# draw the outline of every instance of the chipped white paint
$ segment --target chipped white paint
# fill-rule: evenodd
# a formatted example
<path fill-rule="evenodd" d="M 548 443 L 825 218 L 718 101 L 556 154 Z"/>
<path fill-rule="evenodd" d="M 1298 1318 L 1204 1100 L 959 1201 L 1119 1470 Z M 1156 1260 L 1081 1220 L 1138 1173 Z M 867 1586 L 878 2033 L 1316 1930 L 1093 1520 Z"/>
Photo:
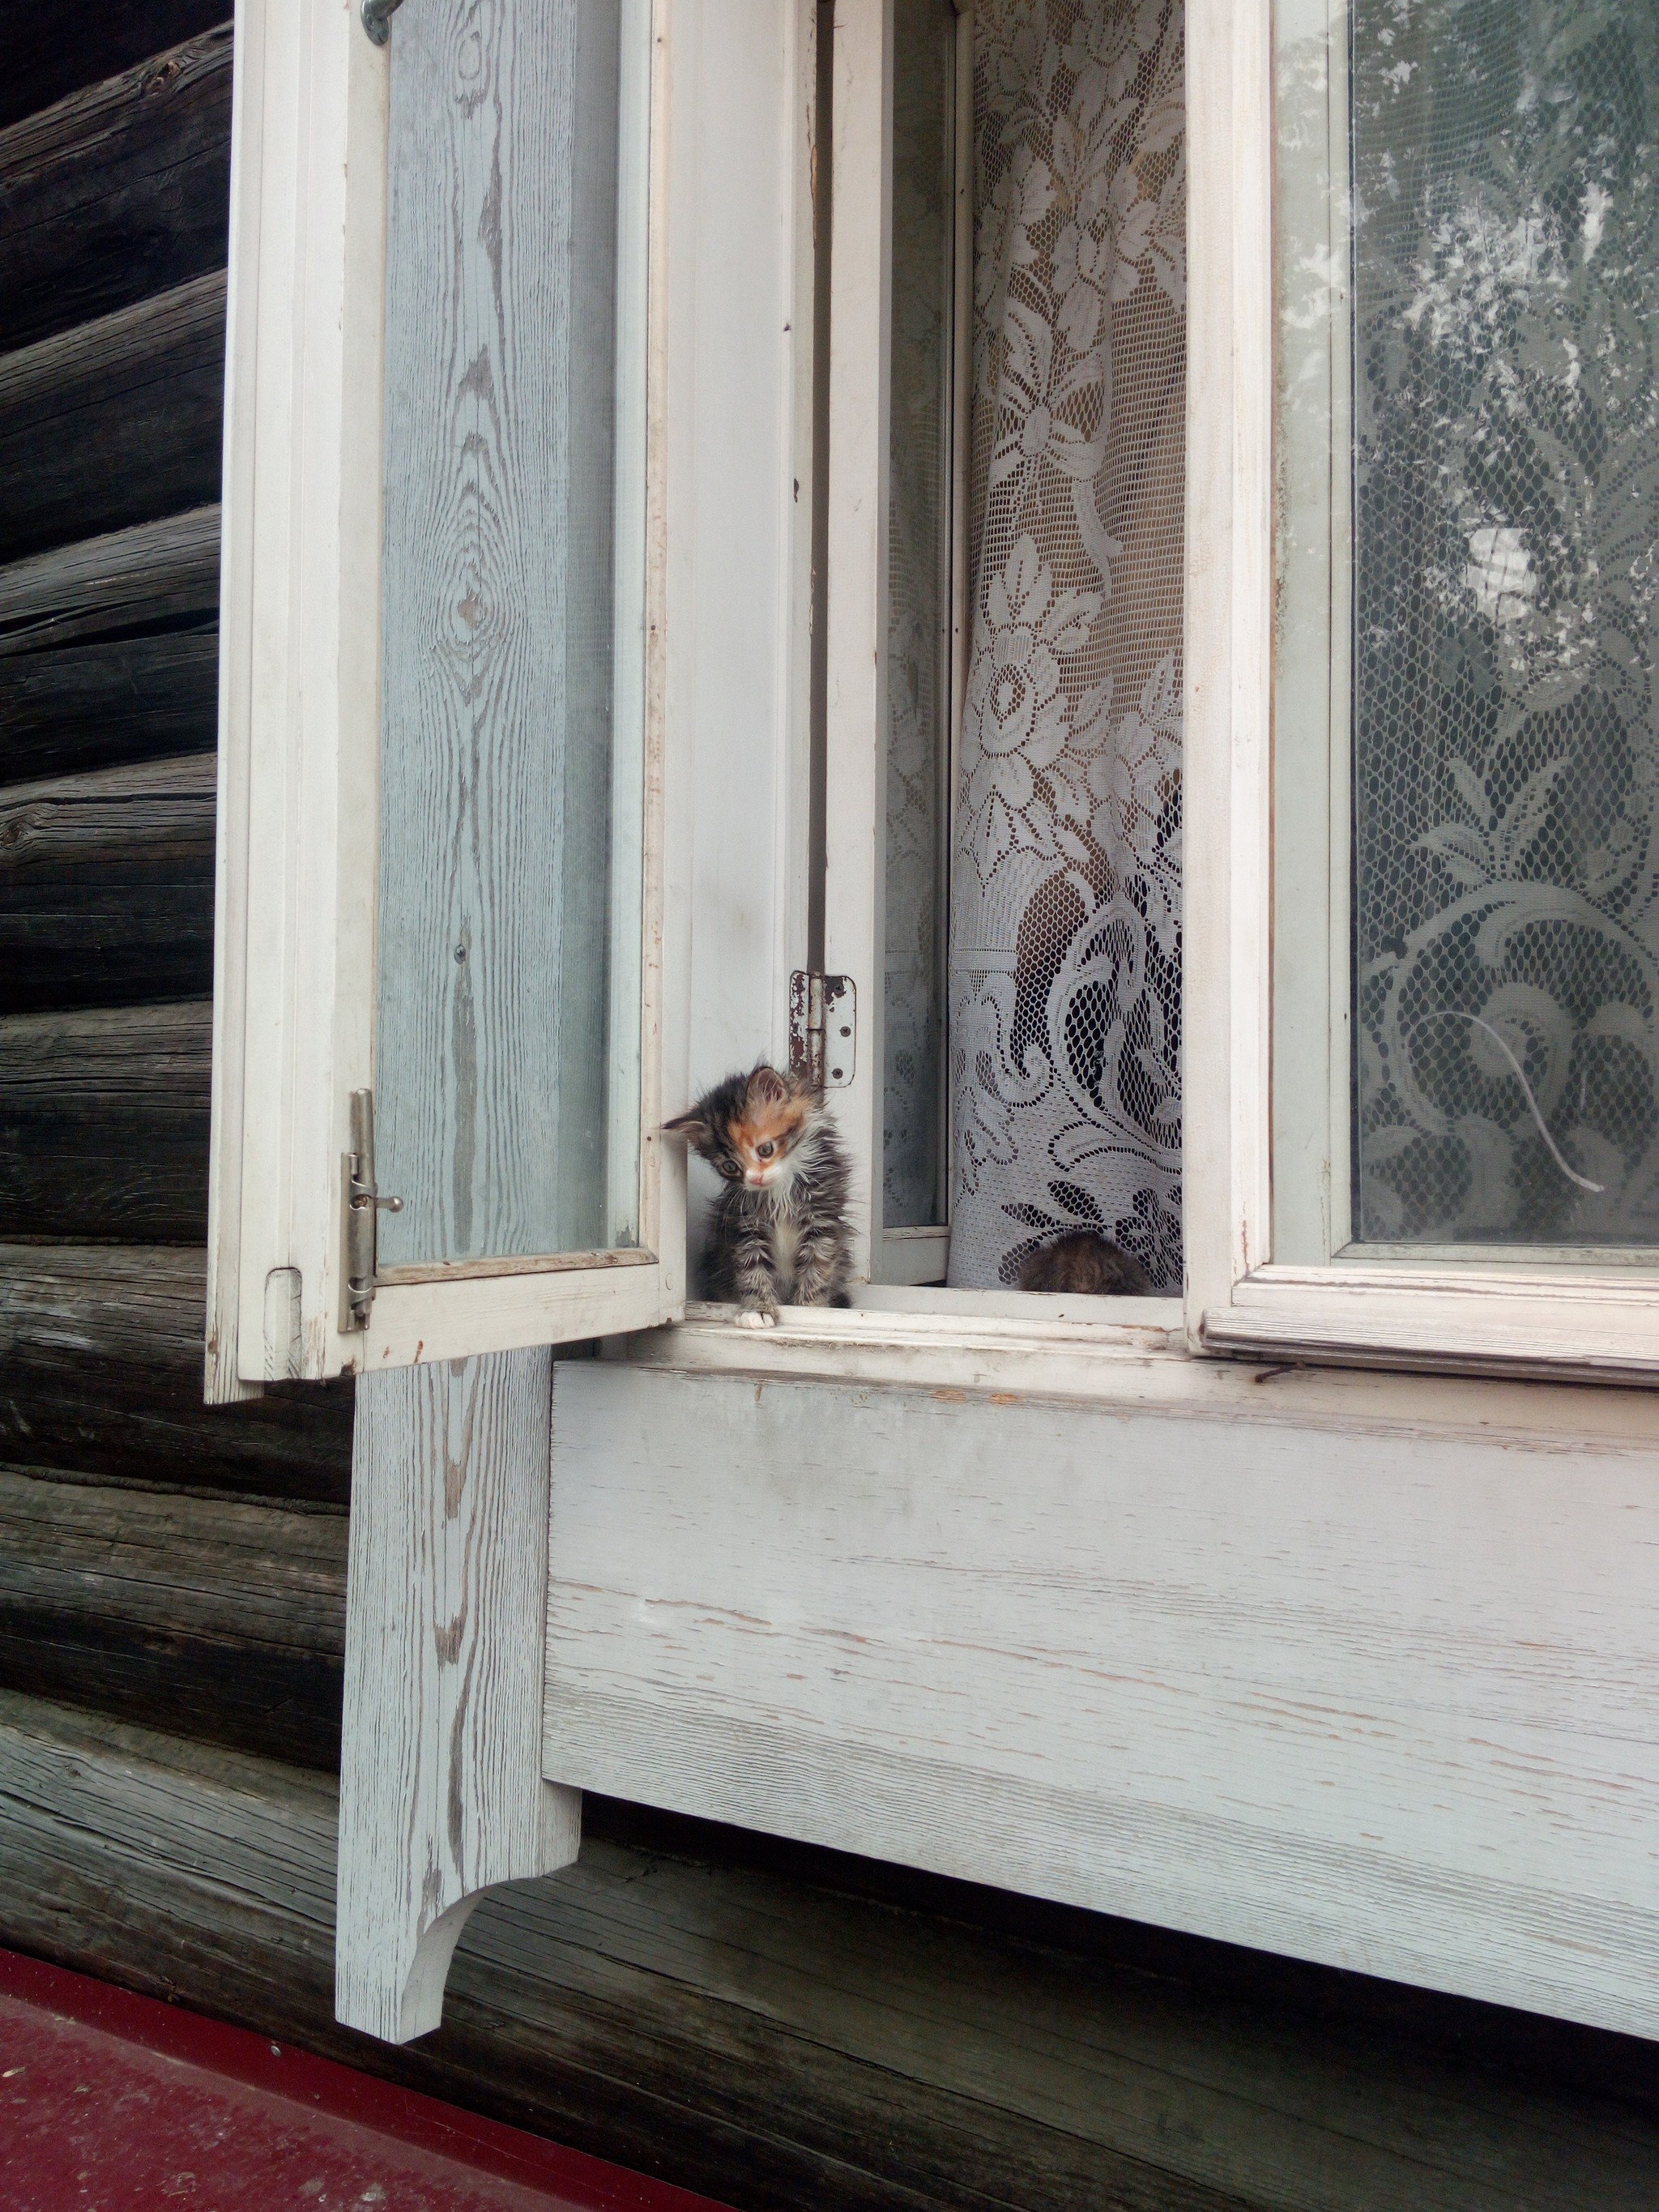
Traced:
<path fill-rule="evenodd" d="M 404 2042 L 439 2025 L 445 1976 L 456 1940 L 481 1893 L 492 1885 L 556 1871 L 574 1860 L 580 1842 L 580 1796 L 542 1783 L 536 1757 L 545 1601 L 550 1352 L 532 1351 L 365 1376 L 358 1384 L 355 1432 L 340 1810 L 336 2001 L 340 2021 L 390 2042 Z"/>
<path fill-rule="evenodd" d="M 1573 1438 L 1570 1391 L 1378 1379 L 1344 1418 L 1341 1377 L 1232 1378 L 1224 1399 L 1158 1402 L 1146 1370 L 1194 1364 L 1122 1349 L 1120 1393 L 1097 1376 L 1094 1403 L 948 1388 L 861 1386 L 758 1372 L 774 1342 L 741 1340 L 747 1374 L 573 1362 L 556 1368 L 544 1771 L 560 1781 L 1291 1954 L 1659 2036 L 1659 1454 L 1632 1421 L 1594 1447 Z M 1537 1437 L 1515 1414 L 1540 1400 Z"/>

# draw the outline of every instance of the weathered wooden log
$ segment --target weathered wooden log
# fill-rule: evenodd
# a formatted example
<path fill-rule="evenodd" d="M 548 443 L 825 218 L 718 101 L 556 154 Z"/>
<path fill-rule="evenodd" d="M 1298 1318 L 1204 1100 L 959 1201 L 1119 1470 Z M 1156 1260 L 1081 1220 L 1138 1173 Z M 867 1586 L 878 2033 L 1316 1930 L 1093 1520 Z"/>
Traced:
<path fill-rule="evenodd" d="M 216 741 L 218 634 L 216 627 L 0 658 L 0 786 L 172 754 L 212 750 Z"/>
<path fill-rule="evenodd" d="M 216 503 L 36 555 L 0 568 L 0 657 L 60 647 L 72 641 L 116 637 L 141 625 L 149 629 L 217 618 L 222 512 Z"/>
<path fill-rule="evenodd" d="M 0 1014 L 90 1005 L 103 1006 L 205 994 L 211 989 L 214 826 L 216 763 L 211 755 L 192 755 L 15 787 L 0 796 Z"/>
<path fill-rule="evenodd" d="M 7 349 L 27 344 L 225 264 L 227 252 L 232 46 L 228 21 L 0 131 L 0 328 Z"/>
<path fill-rule="evenodd" d="M 86 9 L 76 21 L 74 37 L 65 37 L 61 12 L 30 5 L 13 5 L 4 10 L 7 66 L 0 82 L 0 129 L 213 27 L 225 17 L 224 0 L 121 0 L 118 5 Z"/>
<path fill-rule="evenodd" d="M 7 562 L 46 547 L 137 523 L 217 499 L 221 481 L 226 277 L 220 270 L 0 358 L 0 557 Z"/>
<path fill-rule="evenodd" d="M 99 1477 L 341 1506 L 349 1499 L 353 1391 L 351 1383 L 280 1385 L 245 1405 L 210 1408 L 204 1405 L 202 1380 L 206 1300 L 204 1255 L 180 1248 L 0 1244 L 0 1461 Z"/>
<path fill-rule="evenodd" d="M 0 1238 L 105 1238 L 143 1243 L 199 1243 L 205 1240 L 211 1060 L 211 1002 L 204 1000 L 0 1018 Z"/>
<path fill-rule="evenodd" d="M 1003 1901 L 959 1884 L 911 1876 L 899 1901 L 876 1895 L 882 1869 L 776 1846 L 767 1866 L 729 1832 L 659 1819 L 639 1825 L 592 1800 L 581 1859 L 559 1875 L 486 1899 L 460 1941 L 443 2029 L 401 2051 L 349 2035 L 330 2016 L 336 1798 L 323 1777 L 0 1693 L 0 1940 L 226 2016 L 753 2208 L 895 2212 L 966 2206 L 1129 2212 L 1648 2212 L 1659 2154 L 1659 2049 L 1272 1961 L 1051 1907 L 1025 1933 L 1005 1929 Z"/>
<path fill-rule="evenodd" d="M 345 1515 L 120 1486 L 100 1486 L 0 1466 L 0 1684 L 329 1771 L 337 1765 L 344 1616 Z"/>

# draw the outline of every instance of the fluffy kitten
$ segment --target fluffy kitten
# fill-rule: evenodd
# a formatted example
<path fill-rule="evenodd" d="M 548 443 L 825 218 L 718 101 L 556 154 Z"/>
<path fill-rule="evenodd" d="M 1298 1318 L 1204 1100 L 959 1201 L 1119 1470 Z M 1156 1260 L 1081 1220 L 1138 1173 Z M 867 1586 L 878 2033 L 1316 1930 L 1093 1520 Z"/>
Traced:
<path fill-rule="evenodd" d="M 1022 1291 L 1079 1295 L 1146 1296 L 1154 1294 L 1154 1285 L 1140 1263 L 1094 1230 L 1077 1230 L 1067 1233 L 1030 1253 L 1019 1269 L 1018 1285 Z"/>
<path fill-rule="evenodd" d="M 848 1168 L 823 1095 L 805 1079 L 762 1065 L 726 1079 L 688 1112 L 665 1124 L 667 1132 L 684 1135 L 723 1177 L 704 1268 L 708 1295 L 739 1304 L 739 1325 L 759 1328 L 775 1325 L 781 1304 L 846 1305 L 850 1256 L 847 1218 Z"/>

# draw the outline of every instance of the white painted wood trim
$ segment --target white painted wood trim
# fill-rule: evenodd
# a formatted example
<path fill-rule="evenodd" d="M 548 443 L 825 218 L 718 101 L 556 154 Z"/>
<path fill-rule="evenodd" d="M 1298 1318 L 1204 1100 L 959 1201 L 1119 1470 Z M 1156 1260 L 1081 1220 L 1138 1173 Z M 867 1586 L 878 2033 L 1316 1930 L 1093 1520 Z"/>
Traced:
<path fill-rule="evenodd" d="M 941 1281 L 949 1267 L 949 1225 L 918 1230 L 889 1229 L 884 1215 L 884 1047 L 889 512 L 894 13 L 890 0 L 855 0 L 837 12 L 835 32 L 834 168 L 831 262 L 825 968 L 853 975 L 859 988 L 859 1041 L 854 1083 L 829 1095 L 854 1168 L 854 1278 L 897 1285 Z M 949 605 L 951 797 L 954 814 L 956 750 L 969 639 L 966 548 L 972 282 L 972 157 L 959 161 L 954 203 L 956 314 L 952 338 L 954 477 L 951 485 L 951 596 Z M 972 143 L 971 13 L 961 12 L 957 35 L 956 118 Z M 943 1107 L 945 1160 L 951 1149 L 948 1097 Z"/>
<path fill-rule="evenodd" d="M 1407 1267 L 1302 1269 L 1269 1266 L 1239 1282 L 1228 1305 L 1205 1312 L 1200 1326 L 1206 1347 L 1267 1356 L 1295 1352 L 1328 1360 L 1393 1359 L 1400 1364 L 1506 1370 L 1651 1385 L 1659 1372 L 1659 1295 L 1650 1276 L 1617 1285 L 1589 1274 L 1564 1289 L 1553 1281 L 1488 1268 L 1415 1272 Z"/>
<path fill-rule="evenodd" d="M 780 580 L 779 614 L 787 647 L 777 657 L 777 721 L 784 748 L 775 844 L 780 879 L 773 971 L 778 1007 L 772 1051 L 779 1066 L 787 1062 L 789 976 L 808 963 L 809 855 L 812 767 L 811 672 L 813 618 L 814 363 L 816 342 L 815 185 L 818 9 L 816 0 L 795 0 L 790 13 L 787 70 L 793 96 L 784 128 L 790 204 L 788 257 L 789 344 L 785 354 L 791 466 L 778 491 L 786 510 L 781 537 L 789 556 Z"/>
<path fill-rule="evenodd" d="M 836 14 L 834 52 L 828 580 L 825 970 L 853 975 L 858 988 L 860 1031 L 853 1084 L 828 1094 L 854 1166 L 854 1276 L 867 1279 L 884 1244 L 880 1162 L 884 1114 L 883 987 L 884 979 L 885 794 L 888 657 L 888 518 L 891 179 L 892 13 L 890 0 L 846 0 Z"/>
<path fill-rule="evenodd" d="M 415 1357 L 453 1357 L 664 1321 L 684 1297 L 684 1206 L 678 1182 L 662 1190 L 663 1054 L 681 1041 L 663 1032 L 680 958 L 668 940 L 666 876 L 676 868 L 665 806 L 665 677 L 669 516 L 662 486 L 670 356 L 665 324 L 667 71 L 653 60 L 647 522 L 641 1243 L 660 1258 L 651 1268 L 510 1276 L 492 1293 L 451 1279 L 399 1288 L 372 1338 L 341 1332 L 339 1183 L 352 1089 L 371 1085 L 378 802 L 381 434 L 387 55 L 363 36 L 357 0 L 320 0 L 302 8 L 245 0 L 237 15 L 227 386 L 215 1042 L 207 1396 L 231 1400 L 270 1376 L 320 1376 Z M 661 57 L 669 0 L 654 0 L 653 56 Z M 279 1317 L 283 1340 L 265 1343 L 267 1316 Z"/>
<path fill-rule="evenodd" d="M 996 1394 L 579 1362 L 556 1368 L 544 1771 L 559 1781 L 1290 1954 L 1648 2035 L 1659 2035 L 1659 1609 L 1650 1559 L 1659 1540 L 1659 1463 L 1650 1425 L 1589 1450 L 1574 1445 L 1569 1390 L 1261 1371 L 1123 1358 L 1118 1401 L 1065 1404 L 1018 1384 Z M 1143 1388 L 1152 1370 L 1194 1377 L 1210 1402 L 1155 1405 Z M 1483 1413 L 1503 1403 L 1514 1423 L 1493 1434 Z"/>
<path fill-rule="evenodd" d="M 1251 106 L 1237 86 L 1240 45 L 1265 10 L 1261 0 L 1189 0 L 1186 16 L 1188 175 L 1188 422 L 1185 538 L 1183 974 L 1183 1213 L 1188 1336 L 1199 1349 L 1202 1313 L 1230 1301 L 1233 1283 L 1262 1256 L 1267 1219 L 1262 1133 L 1250 1125 L 1265 1077 L 1265 965 L 1254 969 L 1253 892 L 1262 863 L 1236 814 L 1235 790 L 1265 774 L 1265 611 L 1243 603 L 1234 540 L 1249 541 L 1253 506 L 1258 520 L 1267 486 L 1245 480 L 1239 448 L 1261 445 L 1264 426 L 1238 422 L 1242 410 L 1267 398 L 1243 386 L 1249 328 L 1235 330 L 1235 284 L 1248 289 L 1253 242 L 1263 285 L 1270 265 L 1260 216 L 1250 235 L 1235 204 L 1237 167 L 1268 149 L 1260 64 Z"/>
<path fill-rule="evenodd" d="M 550 1353 L 539 1350 L 362 1377 L 355 1425 L 340 1810 L 337 1934 L 337 2017 L 385 2041 L 402 2043 L 438 2027 L 449 1959 L 468 1915 L 488 1887 L 558 1871 L 578 1855 L 580 1796 L 542 1781 L 538 1749 L 546 1575 Z"/>
<path fill-rule="evenodd" d="M 729 1307 L 690 1305 L 684 1322 L 617 1342 L 617 1358 L 691 1375 L 745 1375 L 755 1380 L 814 1378 L 848 1384 L 906 1386 L 950 1394 L 952 1402 L 1080 1401 L 1109 1410 L 1145 1406 L 1189 1415 L 1391 1435 L 1403 1450 L 1425 1436 L 1505 1438 L 1565 1456 L 1650 1446 L 1655 1436 L 1653 1395 L 1643 1387 L 1585 1389 L 1567 1382 L 1457 1372 L 1416 1375 L 1288 1358 L 1284 1347 L 1261 1347 L 1248 1357 L 1198 1359 L 1188 1352 L 1177 1301 L 1054 1298 L 1056 1316 L 952 1310 L 964 1294 L 944 1292 L 935 1310 L 785 1309 L 776 1330 L 761 1333 L 736 1327 Z"/>
<path fill-rule="evenodd" d="M 948 1225 L 884 1230 L 882 1238 L 879 1263 L 875 1272 L 878 1283 L 889 1285 L 936 1285 L 943 1283 L 948 1271 L 951 1235 Z"/>
<path fill-rule="evenodd" d="M 599 1267 L 525 1275 L 508 1272 L 434 1283 L 391 1284 L 377 1291 L 368 1328 L 355 1340 L 362 1374 L 410 1364 L 464 1358 L 484 1352 L 574 1341 L 656 1327 L 664 1319 L 665 1269 L 654 1263 L 616 1268 Z"/>
<path fill-rule="evenodd" d="M 235 28 L 224 472 L 220 760 L 207 1392 L 210 1399 L 234 1398 L 270 1368 L 263 1342 L 266 1275 L 277 1267 L 301 1270 L 307 1336 L 296 1352 L 283 1346 L 276 1372 L 334 1370 L 338 1237 L 332 1207 L 350 1087 L 368 1083 L 374 816 L 372 734 L 378 722 L 380 303 L 384 250 L 385 58 L 366 40 L 352 0 L 322 0 L 303 8 L 242 0 Z"/>

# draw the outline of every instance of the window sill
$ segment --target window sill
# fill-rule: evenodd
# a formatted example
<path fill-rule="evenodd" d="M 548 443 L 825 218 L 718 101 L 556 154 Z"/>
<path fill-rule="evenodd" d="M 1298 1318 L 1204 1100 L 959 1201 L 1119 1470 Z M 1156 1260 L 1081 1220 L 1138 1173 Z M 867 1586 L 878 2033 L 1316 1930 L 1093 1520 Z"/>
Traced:
<path fill-rule="evenodd" d="M 1025 1300 L 981 1293 L 994 1310 L 974 1308 L 972 1293 L 863 1290 L 854 1309 L 787 1308 L 775 1329 L 738 1327 L 733 1306 L 690 1303 L 681 1322 L 606 1342 L 607 1355 L 621 1362 L 674 1370 L 924 1389 L 1004 1405 L 1032 1400 L 1085 1401 L 1111 1413 L 1161 1412 L 1212 1420 L 1249 1420 L 1352 1434 L 1387 1432 L 1522 1439 L 1571 1452 L 1652 1449 L 1652 1393 L 1638 1389 L 1400 1371 L 1291 1362 L 1289 1354 L 1216 1358 L 1194 1356 L 1186 1345 L 1178 1300 Z M 1024 1309 L 1040 1305 L 1054 1310 L 1038 1318 Z"/>
<path fill-rule="evenodd" d="M 1659 1376 L 1659 1304 L 1651 1274 L 1539 1268 L 1383 1269 L 1344 1260 L 1328 1268 L 1264 1266 L 1235 1286 L 1231 1304 L 1204 1313 L 1204 1345 L 1219 1353 L 1327 1362 L 1387 1364 L 1414 1370 L 1650 1389 Z"/>

